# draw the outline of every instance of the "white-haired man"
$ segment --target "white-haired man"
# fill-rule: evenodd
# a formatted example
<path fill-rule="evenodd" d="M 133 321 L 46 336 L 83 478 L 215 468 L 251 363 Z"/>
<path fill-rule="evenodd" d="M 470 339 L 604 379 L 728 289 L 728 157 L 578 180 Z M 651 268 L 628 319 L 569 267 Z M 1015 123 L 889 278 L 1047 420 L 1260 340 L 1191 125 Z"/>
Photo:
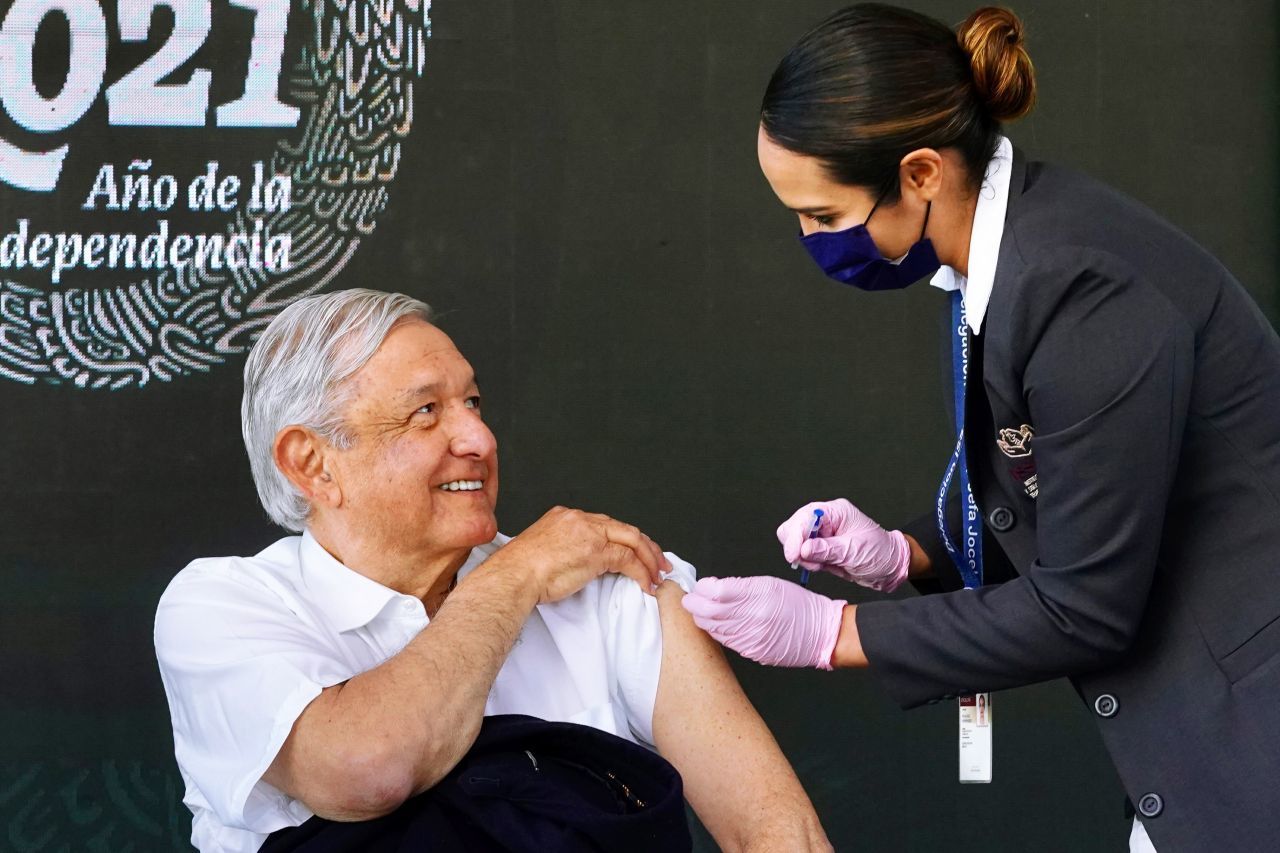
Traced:
<path fill-rule="evenodd" d="M 177 575 L 160 601 L 154 635 L 197 847 L 204 851 L 255 851 L 272 832 L 316 817 L 359 822 L 388 814 L 441 780 L 468 751 L 486 714 L 516 713 L 587 725 L 655 748 L 681 772 L 687 799 L 724 850 L 830 849 L 811 804 L 774 740 L 738 686 L 715 644 L 697 629 L 678 602 L 693 580 L 692 566 L 662 552 L 640 530 L 605 516 L 556 507 L 514 539 L 497 533 L 498 472 L 495 439 L 482 418 L 473 369 L 419 301 L 402 295 L 353 290 L 305 298 L 288 307 L 266 328 L 247 360 L 242 418 L 245 441 L 261 501 L 274 522 L 295 533 L 253 557 L 198 559 Z"/>

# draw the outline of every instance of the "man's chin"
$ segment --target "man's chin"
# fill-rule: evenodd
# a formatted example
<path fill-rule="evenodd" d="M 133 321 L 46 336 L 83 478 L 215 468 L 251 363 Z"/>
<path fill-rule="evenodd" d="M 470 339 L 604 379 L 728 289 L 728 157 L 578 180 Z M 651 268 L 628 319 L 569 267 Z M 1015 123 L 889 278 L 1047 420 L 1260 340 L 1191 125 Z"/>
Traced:
<path fill-rule="evenodd" d="M 498 531 L 496 518 L 491 512 L 486 519 L 477 519 L 474 523 L 468 524 L 464 530 L 460 531 L 460 546 L 475 547 L 488 543 L 494 539 Z"/>
<path fill-rule="evenodd" d="M 478 544 L 485 544 L 493 540 L 498 535 L 498 527 L 496 518 L 494 518 L 485 526 L 484 530 L 479 539 Z"/>

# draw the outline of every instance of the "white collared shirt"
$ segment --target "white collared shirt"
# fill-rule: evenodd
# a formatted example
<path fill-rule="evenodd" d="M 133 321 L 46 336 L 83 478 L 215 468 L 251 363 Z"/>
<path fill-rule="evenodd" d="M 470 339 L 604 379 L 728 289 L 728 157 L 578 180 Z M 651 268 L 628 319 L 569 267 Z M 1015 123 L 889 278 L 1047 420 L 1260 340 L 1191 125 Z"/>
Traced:
<path fill-rule="evenodd" d="M 155 626 L 156 653 L 171 713 L 176 757 L 186 788 L 184 802 L 193 812 L 192 843 L 204 853 L 251 853 L 275 830 L 304 823 L 313 813 L 261 779 L 302 711 L 323 690 L 379 665 L 401 651 L 429 622 L 422 601 L 384 586 L 340 564 L 308 533 L 282 539 L 255 556 L 199 559 L 178 573 L 160 599 Z M 653 744 L 652 718 L 661 660 L 661 629 L 656 601 L 623 575 L 605 574 L 562 602 L 535 607 L 488 694 L 485 714 L 521 713 L 549 720 L 583 723 L 645 745 Z M 509 540 L 500 534 L 492 543 L 475 548 L 459 574 L 460 579 Z M 693 567 L 671 554 L 672 578 L 688 591 L 696 578 Z"/>
<path fill-rule="evenodd" d="M 1009 194 L 1013 152 L 1011 141 L 1001 136 L 995 153 L 989 162 L 979 191 L 971 234 L 967 278 L 948 266 L 942 266 L 930 280 L 933 286 L 945 291 L 960 290 L 963 296 L 969 325 L 975 334 L 979 334 L 991 296 L 1002 237 Z"/>

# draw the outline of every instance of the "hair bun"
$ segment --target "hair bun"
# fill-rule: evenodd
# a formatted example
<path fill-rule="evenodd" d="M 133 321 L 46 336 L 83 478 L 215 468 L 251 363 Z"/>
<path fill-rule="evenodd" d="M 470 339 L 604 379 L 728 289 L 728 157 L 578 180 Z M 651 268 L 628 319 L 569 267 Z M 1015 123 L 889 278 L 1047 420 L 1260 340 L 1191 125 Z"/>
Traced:
<path fill-rule="evenodd" d="M 1030 112 L 1036 100 L 1036 85 L 1033 65 L 1026 49 L 1023 23 L 1013 11 L 1000 7 L 983 7 L 972 13 L 957 29 L 957 40 L 969 56 L 974 86 L 989 115 L 998 122 L 1020 118 Z"/>

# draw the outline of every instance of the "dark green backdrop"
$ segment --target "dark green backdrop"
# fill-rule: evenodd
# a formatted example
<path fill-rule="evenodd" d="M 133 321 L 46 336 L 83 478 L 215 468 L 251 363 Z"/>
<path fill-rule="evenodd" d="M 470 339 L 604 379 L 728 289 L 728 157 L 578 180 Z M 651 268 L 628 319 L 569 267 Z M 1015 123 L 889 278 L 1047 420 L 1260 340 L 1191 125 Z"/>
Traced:
<path fill-rule="evenodd" d="M 823 279 L 794 240 L 796 224 L 773 199 L 755 164 L 755 114 L 765 80 L 789 44 L 836 5 L 825 0 L 632 0 L 437 0 L 415 125 L 387 213 L 335 285 L 397 288 L 428 300 L 477 368 L 503 452 L 502 529 L 515 534 L 554 502 L 580 506 L 630 520 L 710 574 L 783 572 L 773 529 L 797 504 L 845 495 L 889 525 L 926 510 L 950 446 L 941 389 L 940 295 L 923 285 L 899 295 L 862 296 Z M 209 374 L 117 394 L 0 383 L 3 488 L 0 507 L 0 849 L 20 851 L 145 851 L 183 848 L 188 828 L 150 636 L 154 606 L 169 577 L 195 556 L 254 552 L 278 536 L 258 509 L 238 433 L 239 360 Z M 1010 133 L 1030 154 L 1084 169 L 1149 203 L 1218 254 L 1275 319 L 1280 306 L 1276 283 L 1277 13 L 1272 3 L 1021 1 L 1041 86 L 1041 106 Z M 1063 681 L 999 694 L 993 785 L 956 784 L 955 710 L 945 704 L 904 714 L 864 674 L 769 671 L 735 660 L 735 668 L 810 790 L 838 850 L 1124 850 L 1123 794 L 1086 712 Z M 916 7 L 953 23 L 972 10 L 966 2 L 919 2 Z M 859 590 L 819 577 L 817 590 L 862 599 Z"/>

